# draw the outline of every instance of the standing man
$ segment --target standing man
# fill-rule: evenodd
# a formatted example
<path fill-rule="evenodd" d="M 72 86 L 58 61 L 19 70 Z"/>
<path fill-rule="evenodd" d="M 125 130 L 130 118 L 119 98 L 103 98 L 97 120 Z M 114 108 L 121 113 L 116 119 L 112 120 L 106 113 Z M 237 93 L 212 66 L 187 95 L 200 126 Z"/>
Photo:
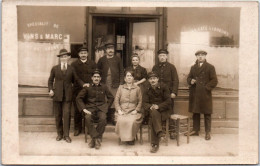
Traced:
<path fill-rule="evenodd" d="M 152 153 L 156 153 L 159 149 L 159 142 L 162 137 L 165 137 L 165 134 L 162 129 L 162 122 L 166 120 L 170 116 L 171 112 L 171 101 L 169 88 L 163 83 L 161 81 L 159 84 L 159 78 L 157 74 L 151 71 L 148 75 L 149 86 L 145 88 L 143 96 L 143 106 L 144 110 L 149 112 L 150 116 L 151 137 L 151 148 L 150 152 Z"/>
<path fill-rule="evenodd" d="M 210 64 L 206 61 L 206 58 L 207 52 L 203 50 L 200 50 L 195 53 L 197 59 L 196 64 L 191 67 L 190 72 L 187 79 L 187 84 L 188 82 L 190 89 L 189 87 L 190 92 L 189 97 L 189 112 L 193 112 L 193 129 L 190 134 L 192 136 L 197 136 L 199 135 L 200 127 L 200 114 L 204 114 L 205 130 L 206 134 L 204 139 L 209 140 L 211 139 L 210 133 L 211 129 L 211 125 L 212 103 L 212 92 L 211 94 L 212 89 L 216 87 L 218 82 L 214 66 Z"/>
<path fill-rule="evenodd" d="M 53 99 L 53 108 L 55 116 L 55 119 L 57 131 L 58 136 L 57 136 L 56 140 L 59 141 L 63 138 L 64 138 L 66 142 L 71 143 L 71 139 L 69 136 L 70 123 L 70 119 L 72 95 L 72 84 L 75 80 L 79 81 L 73 68 L 69 65 L 68 64 L 68 60 L 70 57 L 70 53 L 65 49 L 61 49 L 58 56 L 60 61 L 60 64 L 53 67 L 51 71 L 50 76 L 48 80 L 49 95 L 54 98 Z"/>
<path fill-rule="evenodd" d="M 103 133 L 104 133 L 106 124 L 107 124 L 106 115 L 108 108 L 112 105 L 114 98 L 110 91 L 108 89 L 106 85 L 100 84 L 101 76 L 101 75 L 100 71 L 96 70 L 95 70 L 92 75 L 92 79 L 93 83 L 88 87 L 83 88 L 78 95 L 76 99 L 78 107 L 78 109 L 82 112 L 83 109 L 85 120 L 85 125 L 88 129 L 90 135 L 92 139 L 89 145 L 90 148 L 94 148 L 99 149 L 101 145 L 101 141 Z M 98 124 L 96 128 L 94 127 L 93 123 L 97 118 L 98 120 Z M 106 99 L 107 97 L 107 103 L 106 101 L 105 97 Z"/>
<path fill-rule="evenodd" d="M 171 95 L 171 107 L 172 111 L 171 114 L 174 114 L 174 109 L 173 111 L 174 105 L 174 99 L 176 98 L 178 91 L 179 81 L 177 71 L 175 66 L 167 61 L 169 52 L 165 49 L 162 49 L 158 51 L 158 55 L 159 63 L 153 67 L 152 71 L 156 72 L 158 74 L 160 82 L 162 82 L 167 85 L 170 91 Z M 170 133 L 170 138 L 174 140 L 175 136 L 173 132 Z M 174 121 L 170 121 L 170 124 L 174 123 L 172 122 Z"/>
<path fill-rule="evenodd" d="M 101 77 L 102 77 L 101 81 L 104 85 L 105 83 L 114 97 L 120 84 L 123 84 L 124 76 L 124 71 L 121 59 L 114 54 L 115 52 L 114 44 L 113 43 L 109 43 L 105 45 L 106 49 L 105 50 L 105 56 L 104 56 L 101 58 L 99 60 L 97 64 L 98 69 L 100 69 L 102 74 Z M 114 114 L 115 110 L 114 105 L 112 105 L 112 109 L 109 110 L 108 115 L 108 119 L 111 120 L 112 123 L 115 124 L 114 119 Z"/>
<path fill-rule="evenodd" d="M 80 80 L 80 84 L 77 83 L 77 81 L 74 85 L 73 91 L 73 95 L 74 115 L 74 136 L 78 136 L 81 133 L 82 129 L 82 112 L 79 111 L 77 107 L 76 100 L 76 98 L 78 94 L 83 87 L 89 86 L 92 81 L 91 78 L 91 76 L 93 72 L 96 68 L 96 64 L 92 60 L 88 58 L 88 50 L 86 46 L 84 44 L 78 51 L 78 53 L 79 59 L 74 62 L 71 64 Z"/>

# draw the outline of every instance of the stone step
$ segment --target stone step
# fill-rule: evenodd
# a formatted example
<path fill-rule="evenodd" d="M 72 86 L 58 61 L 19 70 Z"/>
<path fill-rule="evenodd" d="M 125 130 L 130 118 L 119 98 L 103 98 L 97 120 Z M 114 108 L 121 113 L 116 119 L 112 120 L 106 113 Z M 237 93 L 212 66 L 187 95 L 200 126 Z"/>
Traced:
<path fill-rule="evenodd" d="M 55 125 L 19 125 L 19 130 L 25 132 L 56 132 L 56 128 Z M 212 127 L 212 132 L 210 133 L 217 134 L 238 134 L 238 128 L 216 127 Z M 115 126 L 111 125 L 107 125 L 106 128 L 105 132 L 114 132 L 115 130 Z M 147 128 L 146 126 L 143 130 L 143 133 L 147 133 Z M 201 133 L 206 133 L 203 131 L 205 131 L 204 127 L 201 127 Z M 73 126 L 71 126 L 71 130 L 69 131 L 73 132 Z"/>
<path fill-rule="evenodd" d="M 54 117 L 21 117 L 23 118 L 19 118 L 19 129 L 20 131 L 29 132 L 55 132 L 56 130 Z M 212 122 L 212 133 L 219 134 L 238 134 L 238 124 L 239 124 L 238 120 L 226 120 L 220 119 L 222 120 L 217 119 L 213 119 Z M 109 123 L 106 127 L 106 132 L 114 132 L 115 130 L 115 126 Z M 201 133 L 203 133 L 205 129 L 204 128 L 204 122 L 202 118 L 201 125 Z M 74 120 L 72 117 L 71 124 L 71 132 L 73 132 L 74 126 Z M 147 131 L 147 126 L 144 126 L 144 133 L 148 132 Z M 192 120 L 191 122 L 191 129 L 192 127 Z"/>
<path fill-rule="evenodd" d="M 54 117 L 21 117 L 23 118 L 19 118 L 19 124 L 22 125 L 45 125 L 49 126 L 51 125 L 55 125 L 55 121 Z M 230 128 L 238 128 L 239 124 L 238 120 L 234 120 L 230 119 L 229 120 L 217 119 L 212 119 L 212 127 L 219 128 L 217 127 Z M 204 124 L 204 120 L 202 119 L 201 119 L 201 125 L 203 128 Z M 75 124 L 74 123 L 74 119 L 72 117 L 71 121 L 71 125 Z M 191 127 L 192 125 L 192 119 L 191 121 Z"/>

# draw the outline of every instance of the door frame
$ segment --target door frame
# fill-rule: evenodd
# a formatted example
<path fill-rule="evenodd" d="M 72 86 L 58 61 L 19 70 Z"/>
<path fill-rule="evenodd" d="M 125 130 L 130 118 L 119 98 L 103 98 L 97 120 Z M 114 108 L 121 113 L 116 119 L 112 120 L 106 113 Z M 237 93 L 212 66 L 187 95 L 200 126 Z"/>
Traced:
<path fill-rule="evenodd" d="M 157 20 L 156 32 L 157 34 L 155 40 L 156 40 L 155 51 L 155 55 L 158 50 L 167 47 L 167 38 L 166 40 L 167 25 L 166 21 L 167 21 L 165 9 L 164 7 L 163 10 L 162 14 L 123 14 L 103 13 L 93 13 L 88 10 L 87 9 L 87 14 L 86 23 L 88 24 L 86 27 L 87 34 L 86 37 L 87 40 L 89 53 L 92 53 L 92 42 L 93 22 L 93 17 L 99 16 L 100 17 L 126 17 L 130 19 L 141 19 L 139 20 L 152 19 Z M 156 55 L 155 57 L 155 61 L 156 65 L 158 63 L 158 59 Z M 95 60 L 95 55 L 91 55 L 91 59 Z M 129 54 L 129 50 L 127 50 L 128 52 Z"/>

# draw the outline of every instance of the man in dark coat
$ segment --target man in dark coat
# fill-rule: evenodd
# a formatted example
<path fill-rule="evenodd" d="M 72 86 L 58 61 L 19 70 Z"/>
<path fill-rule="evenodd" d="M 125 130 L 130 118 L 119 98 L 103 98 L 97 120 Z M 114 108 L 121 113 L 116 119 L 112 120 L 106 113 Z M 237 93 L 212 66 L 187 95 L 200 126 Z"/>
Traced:
<path fill-rule="evenodd" d="M 165 49 L 162 49 L 157 52 L 158 54 L 159 63 L 153 67 L 152 71 L 156 72 L 157 73 L 159 77 L 159 81 L 162 82 L 168 86 L 170 90 L 171 96 L 172 106 L 172 110 L 171 114 L 174 114 L 174 109 L 173 111 L 174 105 L 174 100 L 178 94 L 179 80 L 176 68 L 175 66 L 167 61 L 169 52 Z M 173 139 L 174 139 L 175 136 L 173 132 L 170 133 L 170 138 Z M 174 121 L 170 121 L 170 124 L 174 123 L 172 122 Z M 170 126 L 172 126 L 171 124 Z"/>
<path fill-rule="evenodd" d="M 145 88 L 143 95 L 143 102 L 142 102 L 144 110 L 148 111 L 150 116 L 150 120 L 149 121 L 151 129 L 151 148 L 150 152 L 152 153 L 156 153 L 159 149 L 159 142 L 162 137 L 165 137 L 165 134 L 163 133 L 162 126 L 162 122 L 166 120 L 170 116 L 171 112 L 171 101 L 169 88 L 163 83 L 161 81 L 159 84 L 159 78 L 157 74 L 151 71 L 148 75 L 149 86 Z"/>
<path fill-rule="evenodd" d="M 63 138 L 69 143 L 71 142 L 71 138 L 69 137 L 70 121 L 70 115 L 72 96 L 72 83 L 75 81 L 79 82 L 79 80 L 73 68 L 67 63 L 69 58 L 70 58 L 70 53 L 65 49 L 61 49 L 59 55 L 56 56 L 58 56 L 60 60 L 60 64 L 53 67 L 51 70 L 50 76 L 48 80 L 49 95 L 54 98 L 53 99 L 53 108 L 55 116 L 55 119 L 57 131 L 58 136 L 57 136 L 56 140 L 59 141 Z"/>
<path fill-rule="evenodd" d="M 193 113 L 193 129 L 190 134 L 191 135 L 199 135 L 200 127 L 200 114 L 204 114 L 205 127 L 205 131 L 206 133 L 205 137 L 206 141 L 211 139 L 210 133 L 211 129 L 211 125 L 212 103 L 212 92 L 211 94 L 212 89 L 216 87 L 218 82 L 214 66 L 210 64 L 206 61 L 206 58 L 207 52 L 202 50 L 200 50 L 195 53 L 197 59 L 196 64 L 191 67 L 190 72 L 187 79 L 187 83 L 189 84 L 190 88 L 189 87 L 190 92 L 189 97 L 189 111 Z"/>
<path fill-rule="evenodd" d="M 108 89 L 106 85 L 102 84 L 100 84 L 101 76 L 100 71 L 96 70 L 93 73 L 92 77 L 93 83 L 88 87 L 83 88 L 78 95 L 76 100 L 77 102 L 78 108 L 81 112 L 83 111 L 85 115 L 85 125 L 88 129 L 90 135 L 92 139 L 89 145 L 90 148 L 94 148 L 99 149 L 101 145 L 101 141 L 103 133 L 104 133 L 106 124 L 107 124 L 106 115 L 108 109 L 112 104 L 114 100 L 114 98 L 110 91 Z M 98 120 L 98 124 L 96 128 L 94 127 L 93 123 L 97 118 Z M 107 97 L 107 102 L 106 100 Z"/>
<path fill-rule="evenodd" d="M 105 52 L 105 56 L 104 56 L 101 58 L 99 60 L 97 64 L 98 69 L 100 70 L 102 74 L 101 77 L 102 77 L 101 82 L 102 83 L 106 84 L 112 94 L 115 96 L 115 95 L 120 84 L 123 84 L 124 78 L 124 73 L 123 65 L 120 58 L 114 54 L 115 52 L 114 44 L 112 43 L 108 43 L 104 46 L 106 47 Z M 114 111 L 115 113 L 114 105 L 112 105 L 112 109 L 109 110 L 108 115 L 108 119 L 114 124 L 115 124 L 114 119 Z"/>
<path fill-rule="evenodd" d="M 81 132 L 82 128 L 82 114 L 78 109 L 76 103 L 76 98 L 78 94 L 82 89 L 84 87 L 89 86 L 92 81 L 91 78 L 91 76 L 93 72 L 96 68 L 96 63 L 89 58 L 88 57 L 88 50 L 86 46 L 84 44 L 78 51 L 79 59 L 72 63 L 71 65 L 74 69 L 76 73 L 80 80 L 81 84 L 78 84 L 76 81 L 73 88 L 73 95 L 74 115 L 74 136 L 78 136 Z"/>

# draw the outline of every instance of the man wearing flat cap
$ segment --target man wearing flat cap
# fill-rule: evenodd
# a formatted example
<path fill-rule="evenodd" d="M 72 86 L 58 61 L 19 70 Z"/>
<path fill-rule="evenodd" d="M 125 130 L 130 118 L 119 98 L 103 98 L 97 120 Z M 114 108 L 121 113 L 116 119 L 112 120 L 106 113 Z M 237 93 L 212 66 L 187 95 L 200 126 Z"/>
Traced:
<path fill-rule="evenodd" d="M 74 136 L 78 136 L 81 133 L 82 129 L 82 112 L 79 111 L 76 104 L 76 98 L 78 94 L 83 88 L 84 87 L 89 86 L 92 81 L 91 78 L 91 76 L 93 72 L 96 68 L 96 63 L 89 58 L 88 57 L 88 49 L 86 45 L 83 45 L 78 51 L 78 53 L 79 59 L 75 61 L 71 64 L 80 80 L 80 84 L 77 83 L 77 81 L 74 85 L 73 90 L 73 95 L 74 115 Z"/>
<path fill-rule="evenodd" d="M 108 110 L 108 109 L 112 104 L 114 100 L 113 96 L 106 85 L 100 83 L 101 79 L 101 74 L 99 70 L 95 70 L 92 74 L 92 82 L 89 87 L 84 87 L 79 93 L 76 99 L 78 108 L 82 113 L 83 110 L 84 114 L 85 122 L 85 128 L 86 126 L 92 139 L 89 145 L 90 148 L 94 148 L 99 149 L 101 145 L 101 142 L 102 136 L 105 130 L 105 127 L 107 123 L 106 114 Z M 93 123 L 97 118 L 98 122 L 97 128 L 96 126 L 95 128 Z M 107 102 L 106 100 L 107 97 Z"/>
<path fill-rule="evenodd" d="M 152 153 L 156 153 L 159 149 L 159 145 L 160 139 L 165 137 L 165 134 L 162 129 L 162 122 L 167 120 L 166 119 L 170 117 L 171 111 L 171 100 L 169 88 L 163 83 L 159 82 L 159 78 L 156 72 L 149 72 L 148 75 L 149 86 L 144 89 L 143 97 L 143 101 L 142 104 L 145 111 L 149 112 L 149 123 L 151 130 L 151 147 L 150 152 Z"/>
<path fill-rule="evenodd" d="M 80 82 L 73 68 L 69 65 L 68 64 L 68 60 L 70 57 L 70 53 L 65 49 L 61 49 L 58 56 L 61 63 L 55 66 L 51 69 L 51 71 L 50 76 L 48 80 L 48 84 L 49 94 L 53 99 L 53 108 L 55 116 L 55 119 L 57 131 L 58 136 L 57 136 L 56 140 L 59 141 L 64 138 L 66 142 L 71 143 L 71 139 L 69 136 L 70 123 L 70 119 L 72 96 L 72 86 L 73 82 L 77 82 L 78 83 Z"/>
<path fill-rule="evenodd" d="M 105 83 L 114 97 L 120 84 L 123 84 L 124 78 L 124 73 L 123 65 L 120 58 L 119 57 L 115 55 L 115 52 L 114 43 L 109 43 L 105 44 L 105 56 L 104 56 L 101 58 L 99 60 L 97 64 L 98 69 L 100 70 L 102 74 L 101 77 L 102 77 L 101 81 L 104 85 Z M 115 113 L 114 105 L 112 105 L 112 109 L 109 110 L 108 115 L 108 119 L 114 124 L 115 124 L 114 119 L 114 111 Z"/>
<path fill-rule="evenodd" d="M 187 78 L 187 82 L 189 85 L 189 112 L 193 112 L 193 129 L 190 134 L 192 136 L 197 136 L 199 135 L 200 127 L 200 114 L 204 114 L 205 129 L 206 135 L 205 133 L 205 138 L 206 140 L 210 140 L 211 138 L 210 134 L 211 130 L 211 115 L 213 110 L 212 109 L 212 95 L 211 91 L 216 87 L 218 82 L 215 70 L 215 67 L 207 62 L 206 59 L 207 52 L 203 50 L 198 50 L 195 54 L 197 59 L 195 65 L 191 66 L 190 72 Z"/>
<path fill-rule="evenodd" d="M 153 71 L 157 73 L 159 77 L 159 81 L 162 82 L 167 85 L 170 91 L 171 95 L 171 101 L 172 105 L 171 106 L 172 110 L 171 114 L 174 114 L 174 109 L 173 111 L 174 105 L 174 100 L 178 94 L 179 80 L 176 68 L 175 66 L 167 61 L 169 52 L 165 49 L 160 49 L 157 53 L 158 55 L 159 63 L 154 66 L 152 70 Z M 170 138 L 174 140 L 175 136 L 173 132 L 170 133 Z M 174 123 L 172 122 L 174 121 L 170 121 L 170 124 Z M 171 124 L 170 126 L 172 126 Z"/>

